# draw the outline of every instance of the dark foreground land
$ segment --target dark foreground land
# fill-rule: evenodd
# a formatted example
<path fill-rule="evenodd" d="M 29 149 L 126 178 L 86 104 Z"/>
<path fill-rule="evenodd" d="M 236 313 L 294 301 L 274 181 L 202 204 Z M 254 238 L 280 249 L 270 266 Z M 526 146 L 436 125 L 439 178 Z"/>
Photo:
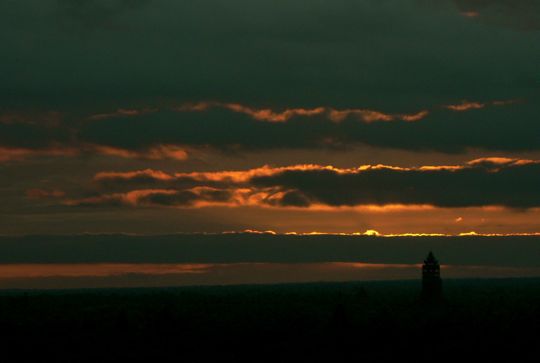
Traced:
<path fill-rule="evenodd" d="M 540 279 L 506 279 L 502 280 L 456 280 L 444 282 L 444 301 L 426 302 L 419 300 L 420 281 L 305 284 L 261 286 L 206 287 L 139 289 L 40 291 L 0 291 L 1 357 L 13 357 L 9 361 L 27 361 L 31 359 L 62 361 L 138 360 L 187 362 L 200 361 L 216 358 L 220 361 L 362 361 L 384 361 L 389 359 L 440 360 L 446 359 L 501 358 L 516 361 L 522 357 L 535 362 L 540 351 Z"/>

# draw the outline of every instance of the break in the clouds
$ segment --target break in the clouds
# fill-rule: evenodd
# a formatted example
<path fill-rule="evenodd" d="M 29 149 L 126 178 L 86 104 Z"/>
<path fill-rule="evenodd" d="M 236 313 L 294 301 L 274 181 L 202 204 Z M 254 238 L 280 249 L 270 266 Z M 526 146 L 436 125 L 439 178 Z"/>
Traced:
<path fill-rule="evenodd" d="M 373 205 L 423 205 L 449 208 L 466 207 L 497 206 L 513 208 L 527 208 L 540 207 L 540 195 L 537 188 L 540 183 L 540 161 L 499 158 L 487 158 L 470 161 L 467 165 L 449 166 L 428 166 L 413 168 L 394 167 L 382 165 L 367 165 L 356 168 L 342 169 L 329 166 L 305 165 L 278 168 L 266 167 L 244 171 L 184 173 L 171 174 L 151 169 L 131 172 L 103 172 L 95 175 L 94 180 L 99 191 L 95 196 L 68 200 L 66 204 L 74 206 L 160 206 L 199 207 L 217 205 L 233 207 L 243 206 L 308 208 L 313 206 L 346 207 Z"/>

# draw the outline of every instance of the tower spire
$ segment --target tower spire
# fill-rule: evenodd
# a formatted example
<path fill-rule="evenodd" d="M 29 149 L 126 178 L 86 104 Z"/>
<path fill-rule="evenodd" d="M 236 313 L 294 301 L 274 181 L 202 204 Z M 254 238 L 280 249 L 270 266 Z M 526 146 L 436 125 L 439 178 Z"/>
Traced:
<path fill-rule="evenodd" d="M 441 297 L 442 293 L 442 282 L 440 274 L 440 268 L 439 261 L 435 257 L 432 251 L 430 251 L 427 256 L 422 267 L 422 297 L 429 299 L 437 299 Z"/>

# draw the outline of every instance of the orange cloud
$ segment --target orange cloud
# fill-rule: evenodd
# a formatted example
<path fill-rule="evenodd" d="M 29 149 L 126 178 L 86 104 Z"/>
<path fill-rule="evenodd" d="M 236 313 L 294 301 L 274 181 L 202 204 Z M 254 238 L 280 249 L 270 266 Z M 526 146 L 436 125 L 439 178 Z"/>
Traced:
<path fill-rule="evenodd" d="M 186 103 L 179 106 L 172 108 L 175 110 L 181 112 L 200 112 L 205 111 L 210 108 L 220 104 L 221 103 L 209 102 L 199 102 L 195 103 Z"/>
<path fill-rule="evenodd" d="M 147 153 L 145 154 L 145 158 L 157 160 L 158 159 L 165 159 L 165 158 L 177 160 L 185 160 L 188 158 L 188 154 L 184 149 L 177 146 L 171 145 L 160 145 L 160 146 L 149 149 Z"/>
<path fill-rule="evenodd" d="M 466 164 L 473 166 L 480 166 L 484 165 L 489 167 L 492 172 L 498 172 L 502 167 L 521 166 L 525 165 L 538 163 L 537 161 L 526 159 L 517 159 L 502 157 L 488 157 L 486 158 L 481 158 L 470 161 Z"/>
<path fill-rule="evenodd" d="M 404 114 L 399 117 L 404 121 L 409 122 L 413 122 L 418 121 L 428 116 L 430 111 L 424 110 L 414 114 Z"/>
<path fill-rule="evenodd" d="M 378 170 L 415 171 L 461 170 L 468 167 L 484 163 L 488 163 L 508 165 L 522 165 L 538 162 L 526 159 L 517 159 L 507 158 L 493 157 L 473 160 L 464 165 L 420 166 L 422 167 L 399 167 L 379 164 L 373 165 L 363 165 L 351 168 L 339 168 L 329 165 L 305 164 L 295 165 L 283 167 L 274 167 L 267 165 L 257 168 L 241 171 L 194 172 L 186 173 L 176 173 L 173 175 L 177 178 L 187 177 L 199 181 L 224 181 L 238 183 L 244 183 L 255 177 L 268 176 L 287 171 L 331 171 L 340 174 L 355 174 L 371 170 Z M 131 175 L 131 173 L 127 172 L 126 175 Z M 111 174 L 112 177 L 117 174 Z"/>
<path fill-rule="evenodd" d="M 517 100 L 497 100 L 485 103 L 477 102 L 472 102 L 464 100 L 461 104 L 457 104 L 442 106 L 445 108 L 453 111 L 460 112 L 484 108 L 488 106 L 503 106 L 515 104 L 521 101 Z"/>
<path fill-rule="evenodd" d="M 274 167 L 267 165 L 257 168 L 247 170 L 235 171 L 224 171 L 176 173 L 173 175 L 151 169 L 126 172 L 101 172 L 96 174 L 95 179 L 119 178 L 128 179 L 143 175 L 165 180 L 188 177 L 200 181 L 227 181 L 235 183 L 242 183 L 248 181 L 253 177 L 268 176 L 288 171 L 330 171 L 340 174 L 355 174 L 371 170 L 421 171 L 442 170 L 461 170 L 471 166 L 485 163 L 489 163 L 499 165 L 523 165 L 540 162 L 534 160 L 497 157 L 488 157 L 486 158 L 481 158 L 470 161 L 463 165 L 422 166 L 418 167 L 399 167 L 388 165 L 379 164 L 373 165 L 362 165 L 357 167 L 347 168 L 340 168 L 329 165 L 307 164 L 303 164 L 280 167 Z"/>
<path fill-rule="evenodd" d="M 429 110 L 422 110 L 418 112 L 410 114 L 400 113 L 387 113 L 376 110 L 360 108 L 337 109 L 329 107 L 322 106 L 310 108 L 287 108 L 282 111 L 278 111 L 270 108 L 258 108 L 238 103 L 232 103 L 213 101 L 203 101 L 199 102 L 191 102 L 172 107 L 172 109 L 178 112 L 203 112 L 213 108 L 223 108 L 238 113 L 242 113 L 247 115 L 258 121 L 277 122 L 285 122 L 296 116 L 310 116 L 325 115 L 331 120 L 335 122 L 340 122 L 350 116 L 355 116 L 365 123 L 380 122 L 386 122 L 399 120 L 407 122 L 413 122 L 421 120 L 428 116 L 430 112 Z M 159 111 L 159 108 L 152 108 L 130 109 L 120 108 L 112 112 L 92 115 L 87 119 L 92 120 L 100 120 L 115 117 L 131 117 Z M 485 103 L 465 101 L 465 99 L 462 103 L 443 106 L 445 108 L 455 111 L 464 111 L 483 108 L 488 105 L 502 106 L 512 104 L 519 102 L 518 100 L 498 100 Z M 0 123 L 4 118 L 0 117 Z"/>
<path fill-rule="evenodd" d="M 291 118 L 297 116 L 310 116 L 319 115 L 325 112 L 325 107 L 319 107 L 311 109 L 297 108 L 291 109 L 287 109 L 281 112 L 276 112 L 270 109 L 256 109 L 245 106 L 238 104 L 228 103 L 230 104 L 222 104 L 222 106 L 232 111 L 246 114 L 252 117 L 257 120 L 273 122 L 282 122 L 287 121 Z"/>
<path fill-rule="evenodd" d="M 79 199 L 68 200 L 63 203 L 72 206 L 98 206 L 102 205 L 107 206 L 117 205 L 134 206 L 144 204 L 139 201 L 145 197 L 156 194 L 167 195 L 175 194 L 176 190 L 160 189 L 146 189 L 142 190 L 135 190 L 124 193 L 119 193 L 107 194 L 98 196 Z"/>
<path fill-rule="evenodd" d="M 255 119 L 260 121 L 279 122 L 284 122 L 295 116 L 314 116 L 324 113 L 326 109 L 323 107 L 318 107 L 310 109 L 302 108 L 296 108 L 286 109 L 280 112 L 267 108 L 259 109 L 236 103 L 210 102 L 200 102 L 196 103 L 187 103 L 173 108 L 177 111 L 184 112 L 201 112 L 213 107 L 220 107 L 239 113 L 243 113 L 250 116 Z"/>
<path fill-rule="evenodd" d="M 36 189 L 30 189 L 26 191 L 26 194 L 27 198 L 32 199 L 57 198 L 59 198 L 65 196 L 65 192 L 62 191 L 57 189 L 50 190 L 40 189 L 34 188 Z"/>
<path fill-rule="evenodd" d="M 205 111 L 213 107 L 221 107 L 239 113 L 243 113 L 250 116 L 255 120 L 273 122 L 285 122 L 296 116 L 307 116 L 326 115 L 331 120 L 335 122 L 340 122 L 352 115 L 357 117 L 364 122 L 368 123 L 382 121 L 389 121 L 402 120 L 408 122 L 412 122 L 420 120 L 426 117 L 430 112 L 425 110 L 412 114 L 387 114 L 379 111 L 367 109 L 344 109 L 342 110 L 320 106 L 313 108 L 289 108 L 282 111 L 278 111 L 267 108 L 256 108 L 236 103 L 210 102 L 200 102 L 198 103 L 188 103 L 173 108 L 177 111 L 184 112 L 200 112 Z"/>
<path fill-rule="evenodd" d="M 349 169 L 337 168 L 330 166 L 324 166 L 313 164 L 299 164 L 301 165 L 296 165 L 284 167 L 272 167 L 268 165 L 265 165 L 261 167 L 243 171 L 230 171 L 202 172 L 176 173 L 175 177 L 179 178 L 186 177 L 201 181 L 224 181 L 238 183 L 243 183 L 249 181 L 252 177 L 267 176 L 281 172 L 286 171 L 299 170 L 303 171 L 312 170 L 330 170 L 339 173 L 347 173 L 354 172 L 360 169 L 354 168 Z"/>
<path fill-rule="evenodd" d="M 69 156 L 73 156 L 78 155 L 79 151 L 74 148 L 53 148 L 37 149 L 19 148 L 0 147 L 0 162 L 9 161 L 18 161 L 23 160 L 27 158 L 34 157 L 48 157 Z"/>
<path fill-rule="evenodd" d="M 303 116 L 307 117 L 323 115 L 334 122 L 340 122 L 351 116 L 353 116 L 366 123 L 399 121 L 410 122 L 417 122 L 427 117 L 431 112 L 426 109 L 411 114 L 403 113 L 386 113 L 381 111 L 364 108 L 353 108 L 339 109 L 323 106 L 308 108 L 297 107 L 287 108 L 283 110 L 277 110 L 270 108 L 259 108 L 238 103 L 231 103 L 215 101 L 202 101 L 200 102 L 191 102 L 172 107 L 172 110 L 179 112 L 203 112 L 213 108 L 220 108 L 229 110 L 236 113 L 243 113 L 258 121 L 275 122 L 285 122 L 297 116 Z M 444 108 L 454 111 L 460 112 L 483 108 L 489 105 L 496 106 L 502 106 L 517 103 L 517 100 L 498 100 L 485 103 L 465 100 L 458 104 L 452 104 L 443 106 Z M 121 108 L 113 112 L 93 115 L 88 118 L 91 120 L 98 120 L 115 117 L 131 117 L 158 111 L 159 108 L 125 109 Z"/>
<path fill-rule="evenodd" d="M 356 116 L 364 122 L 368 123 L 377 122 L 387 122 L 391 121 L 400 120 L 408 122 L 413 122 L 418 121 L 426 117 L 430 111 L 424 110 L 414 114 L 388 114 L 377 111 L 365 109 L 351 109 L 341 110 L 331 109 L 329 112 L 329 117 L 332 121 L 336 122 L 340 122 L 344 120 L 351 115 Z"/>
<path fill-rule="evenodd" d="M 502 157 L 485 157 L 487 158 L 483 158 L 475 159 L 473 160 L 468 162 L 469 165 L 475 165 L 488 162 L 489 163 L 500 165 L 510 165 L 508 164 L 517 165 L 523 165 L 533 163 L 536 161 L 525 159 L 518 159 Z"/>
<path fill-rule="evenodd" d="M 154 108 L 132 109 L 128 109 L 120 108 L 115 111 L 109 113 L 105 113 L 92 115 L 87 119 L 92 120 L 101 120 L 110 118 L 115 117 L 127 117 L 138 116 L 140 115 L 158 111 L 158 109 Z"/>
<path fill-rule="evenodd" d="M 181 208 L 198 208 L 221 207 L 233 208 L 238 207 L 252 207 L 268 209 L 276 209 L 315 212 L 342 212 L 375 213 L 380 214 L 402 212 L 415 212 L 437 210 L 437 206 L 414 204 L 390 204 L 378 205 L 370 204 L 351 206 L 333 206 L 317 203 L 313 203 L 308 206 L 284 206 L 279 203 L 286 193 L 276 188 L 257 189 L 253 188 L 238 188 L 220 189 L 208 187 L 197 187 L 180 191 L 173 189 L 148 189 L 134 190 L 123 193 L 114 193 L 79 199 L 66 200 L 64 204 L 72 206 L 127 206 L 131 207 L 144 206 L 151 206 Z M 226 199 L 216 199 L 209 196 L 209 192 L 226 193 Z M 191 198 L 176 201 L 175 196 L 182 193 L 190 193 Z M 162 196 L 171 196 L 171 202 L 163 201 Z M 152 197 L 157 197 L 159 201 L 153 199 Z"/>
<path fill-rule="evenodd" d="M 443 106 L 446 108 L 453 111 L 461 112 L 476 109 L 480 109 L 484 108 L 487 104 L 476 102 L 472 102 L 464 101 L 460 104 L 450 105 Z"/>
<path fill-rule="evenodd" d="M 99 145 L 86 144 L 78 147 L 54 147 L 37 149 L 25 148 L 0 147 L 0 162 L 11 161 L 21 161 L 29 158 L 46 157 L 73 157 L 87 153 L 111 156 L 133 159 L 140 159 L 157 160 L 168 159 L 182 161 L 188 159 L 188 152 L 183 148 L 172 145 L 161 145 L 145 150 L 131 150 Z"/>
<path fill-rule="evenodd" d="M 96 145 L 92 145 L 87 147 L 99 154 L 124 158 L 135 159 L 140 159 L 159 160 L 163 159 L 182 160 L 186 160 L 188 157 L 188 153 L 182 148 L 172 145 L 161 145 L 145 150 L 140 151 L 138 150 L 130 150 L 106 146 Z"/>
<path fill-rule="evenodd" d="M 94 176 L 94 180 L 98 181 L 102 180 L 113 179 L 122 179 L 126 180 L 133 179 L 141 177 L 146 177 L 159 180 L 170 180 L 174 178 L 172 176 L 164 172 L 151 169 L 147 169 L 143 170 L 130 172 L 99 172 Z"/>
<path fill-rule="evenodd" d="M 68 201 L 72 205 L 116 205 L 139 206 L 152 205 L 168 207 L 193 208 L 222 206 L 227 207 L 247 207 L 280 208 L 316 211 L 365 211 L 375 213 L 430 210 L 439 207 L 477 207 L 494 208 L 509 207 L 532 208 L 537 206 L 537 197 L 528 180 L 523 180 L 527 188 L 523 189 L 519 198 L 510 199 L 506 197 L 506 189 L 497 175 L 502 168 L 522 178 L 521 168 L 533 177 L 540 161 L 499 157 L 492 157 L 473 160 L 463 165 L 446 166 L 397 167 L 385 165 L 364 165 L 354 168 L 342 168 L 312 164 L 305 164 L 282 167 L 265 166 L 258 168 L 240 171 L 193 172 L 173 174 L 151 169 L 123 172 L 102 172 L 95 174 L 94 181 L 101 183 L 103 188 L 112 187 L 116 190 L 133 189 L 128 191 Z M 429 186 L 429 181 L 440 182 L 440 178 L 448 178 L 471 187 L 463 192 L 454 186 L 441 194 Z M 491 178 L 499 184 L 500 193 L 490 193 L 488 197 L 477 198 L 473 197 L 479 190 L 477 180 L 484 182 L 484 177 Z M 403 194 L 399 191 L 405 184 L 408 192 Z M 325 183 L 326 188 L 319 188 L 317 183 Z M 378 187 L 381 181 L 385 184 L 384 190 Z M 450 196 L 453 192 L 459 200 Z M 392 180 L 397 180 L 393 186 Z"/>
<path fill-rule="evenodd" d="M 322 232 L 318 231 L 306 232 L 290 232 L 278 233 L 272 230 L 266 231 L 260 231 L 251 229 L 247 229 L 242 231 L 227 231 L 222 234 L 259 234 L 282 235 L 311 236 L 316 235 L 343 236 L 364 236 L 385 238 L 402 237 L 466 237 L 470 236 L 491 237 L 534 236 L 540 236 L 540 232 L 524 233 L 490 233 L 464 232 L 455 234 L 435 233 L 394 233 L 386 234 L 378 232 L 377 230 L 369 229 L 364 232 L 353 232 L 349 233 L 341 232 Z"/>
<path fill-rule="evenodd" d="M 207 206 L 235 206 L 242 202 L 242 199 L 248 199 L 244 195 L 236 201 L 233 193 L 243 193 L 239 191 L 231 191 L 204 186 L 200 186 L 189 189 L 182 190 L 170 189 L 138 189 L 120 193 L 114 193 L 85 198 L 68 200 L 64 202 L 65 205 L 74 206 L 127 206 L 131 207 L 144 206 L 178 207 L 185 208 L 199 208 Z"/>
<path fill-rule="evenodd" d="M 356 116 L 366 123 L 369 123 L 379 121 L 392 121 L 396 118 L 394 116 L 380 112 L 372 110 L 362 109 L 352 109 L 338 110 L 332 109 L 329 114 L 330 119 L 335 122 L 340 122 L 352 115 Z"/>

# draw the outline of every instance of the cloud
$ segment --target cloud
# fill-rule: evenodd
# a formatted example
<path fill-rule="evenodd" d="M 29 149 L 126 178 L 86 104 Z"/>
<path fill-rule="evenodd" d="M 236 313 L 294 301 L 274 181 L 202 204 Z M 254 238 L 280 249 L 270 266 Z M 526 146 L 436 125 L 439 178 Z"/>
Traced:
<path fill-rule="evenodd" d="M 37 113 L 33 119 L 24 114 L 6 114 L 6 122 L 0 122 L 0 149 L 5 150 L 0 160 L 8 160 L 47 156 L 105 155 L 120 158 L 151 160 L 167 159 L 181 161 L 187 160 L 190 153 L 213 151 L 232 153 L 255 150 L 298 149 L 343 149 L 362 145 L 416 151 L 430 150 L 449 153 L 464 152 L 471 148 L 502 151 L 532 151 L 540 149 L 540 128 L 534 120 L 539 110 L 534 102 L 512 99 L 500 99 L 487 101 L 464 101 L 460 103 L 443 105 L 411 113 L 390 113 L 362 108 L 341 109 L 321 106 L 311 109 L 288 108 L 284 110 L 258 109 L 243 105 L 215 102 L 189 103 L 173 106 L 133 109 L 86 115 L 69 114 L 55 115 L 53 124 L 49 113 Z"/>
<path fill-rule="evenodd" d="M 91 115 L 88 119 L 91 120 L 97 120 L 110 118 L 115 117 L 123 117 L 136 116 L 157 111 L 156 109 L 126 109 L 120 108 L 113 112 L 108 113 L 98 114 Z"/>
<path fill-rule="evenodd" d="M 148 182 L 166 180 L 171 180 L 173 176 L 164 172 L 150 169 L 137 171 L 129 172 L 100 172 L 94 176 L 94 180 L 99 181 L 115 180 L 120 181 L 131 181 L 135 182 L 139 184 Z"/>
<path fill-rule="evenodd" d="M 332 148 L 336 149 L 362 145 L 418 151 L 427 150 L 456 153 L 472 148 L 492 150 L 518 151 L 537 150 L 540 146 L 538 123 L 533 122 L 537 114 L 536 105 L 531 103 L 507 103 L 502 107 L 489 107 L 473 110 L 470 103 L 448 106 L 451 110 L 439 108 L 408 114 L 402 113 L 390 114 L 362 109 L 337 110 L 332 108 L 328 113 L 304 114 L 295 114 L 286 121 L 275 122 L 259 122 L 250 115 L 223 108 L 213 108 L 201 110 L 162 111 L 135 117 L 116 117 L 84 124 L 77 136 L 88 143 L 129 150 L 147 149 L 162 145 L 176 145 L 180 148 L 193 149 L 208 148 L 230 152 L 251 150 Z M 452 110 L 471 110 L 470 112 L 456 112 Z"/>
<path fill-rule="evenodd" d="M 418 121 L 426 117 L 430 113 L 426 109 L 413 114 L 386 114 L 378 111 L 363 109 L 354 109 L 338 110 L 332 109 L 329 114 L 330 120 L 337 122 L 343 121 L 349 117 L 354 116 L 366 123 L 379 122 L 386 122 L 399 120 L 409 122 Z"/>
<path fill-rule="evenodd" d="M 525 159 L 515 159 L 503 157 L 487 157 L 485 158 L 481 158 L 469 161 L 467 164 L 476 167 L 482 167 L 488 170 L 499 171 L 501 168 L 515 166 L 521 166 L 535 164 L 539 162 Z"/>
<path fill-rule="evenodd" d="M 161 196 L 169 194 L 177 194 L 177 192 L 173 190 L 161 189 L 143 189 L 141 190 L 135 190 L 124 193 L 105 194 L 93 197 L 89 197 L 76 200 L 69 200 L 64 203 L 68 205 L 85 206 L 136 206 L 142 204 L 145 204 L 140 202 L 156 196 Z M 191 194 L 189 192 L 184 192 Z"/>
<path fill-rule="evenodd" d="M 0 146 L 0 162 L 13 161 L 18 161 L 23 160 L 27 158 L 46 157 L 72 157 L 78 155 L 79 151 L 75 149 L 69 148 L 53 148 L 55 147 L 40 149 L 25 148 L 15 147 L 4 147 Z"/>
<path fill-rule="evenodd" d="M 321 114 L 325 112 L 325 107 L 319 107 L 311 109 L 287 109 L 281 112 L 276 112 L 270 109 L 255 109 L 244 106 L 240 104 L 225 104 L 224 107 L 233 111 L 243 113 L 248 115 L 252 117 L 257 120 L 260 120 L 274 122 L 283 122 L 287 121 L 293 117 L 298 116 L 310 116 L 317 115 Z"/>
<path fill-rule="evenodd" d="M 172 145 L 158 145 L 150 148 L 133 150 L 115 147 L 86 144 L 78 146 L 55 146 L 40 148 L 0 147 L 0 162 L 11 161 L 20 161 L 35 158 L 60 157 L 77 157 L 93 155 L 104 155 L 127 159 L 154 160 L 160 160 L 167 159 L 181 161 L 188 159 L 188 152 L 184 149 L 180 147 Z"/>
<path fill-rule="evenodd" d="M 477 102 L 470 102 L 464 101 L 460 104 L 453 105 L 449 105 L 445 106 L 447 109 L 460 112 L 465 111 L 476 109 L 481 109 L 485 107 L 485 104 Z"/>
<path fill-rule="evenodd" d="M 333 208 L 363 206 L 386 206 L 393 205 L 416 206 L 431 206 L 448 208 L 494 206 L 514 208 L 531 208 L 540 206 L 540 195 L 537 186 L 540 181 L 540 161 L 493 157 L 473 160 L 463 165 L 411 167 L 407 168 L 382 165 L 368 165 L 346 169 L 311 164 L 274 168 L 268 166 L 244 171 L 228 171 L 181 173 L 171 174 L 149 169 L 131 172 L 102 172 L 95 175 L 94 180 L 104 193 L 100 196 L 69 201 L 70 205 L 124 205 L 137 206 L 141 205 L 195 207 L 214 206 L 218 205 L 231 207 L 244 206 L 310 208 L 328 207 Z M 114 194 L 107 194 L 108 190 L 120 191 Z M 141 189 L 150 186 L 155 189 Z"/>
<path fill-rule="evenodd" d="M 44 263 L 76 264 L 107 263 L 123 264 L 148 263 L 170 264 L 185 263 L 190 264 L 243 263 L 303 263 L 340 262 L 388 264 L 417 264 L 425 257 L 426 251 L 433 250 L 444 264 L 485 266 L 540 267 L 538 259 L 540 245 L 538 236 L 505 236 L 484 237 L 480 236 L 442 237 L 433 236 L 415 237 L 342 236 L 334 235 L 284 235 L 235 233 L 231 234 L 186 234 L 145 236 L 141 235 L 84 235 L 0 237 L 0 263 L 5 265 L 21 263 L 25 264 Z"/>
<path fill-rule="evenodd" d="M 196 202 L 213 202 L 217 203 L 229 201 L 232 193 L 226 190 L 221 190 L 208 187 L 199 187 L 189 190 L 179 191 L 175 193 L 155 193 L 149 194 L 138 200 L 139 203 L 144 204 L 167 206 L 188 206 L 193 204 Z"/>
<path fill-rule="evenodd" d="M 64 197 L 65 196 L 65 192 L 61 190 L 55 189 L 50 190 L 40 189 L 35 188 L 33 189 L 27 189 L 26 194 L 27 198 L 32 199 L 56 198 Z"/>
<path fill-rule="evenodd" d="M 442 106 L 445 108 L 453 111 L 462 112 L 472 110 L 482 109 L 487 106 L 502 106 L 514 104 L 522 102 L 518 100 L 497 100 L 483 103 L 479 102 L 463 100 L 461 103 Z"/>
<path fill-rule="evenodd" d="M 511 186 L 527 183 L 525 176 L 533 165 L 462 164 L 466 160 L 488 155 L 537 160 L 540 149 L 539 92 L 540 34 L 528 25 L 536 13 L 532 3 L 497 5 L 501 11 L 475 1 L 461 10 L 453 0 L 347 0 L 205 1 L 29 0 L 0 2 L 0 41 L 2 45 L 2 71 L 0 77 L 0 164 L 2 184 L 2 230 L 17 234 L 27 231 L 218 230 L 254 228 L 283 230 L 294 224 L 309 231 L 319 224 L 350 231 L 359 223 L 378 222 L 366 228 L 421 231 L 428 229 L 425 217 L 437 209 L 429 230 L 444 231 L 459 212 L 433 206 L 450 204 L 422 183 L 440 175 L 439 195 L 456 190 L 446 182 L 464 183 L 463 194 L 451 197 L 463 205 L 478 204 L 526 205 L 527 188 L 516 192 L 516 201 L 510 200 Z M 520 210 L 509 211 L 504 208 L 496 221 L 480 222 L 484 208 L 476 208 L 474 220 L 463 209 L 464 231 L 534 230 L 534 211 L 520 221 Z M 342 167 L 381 162 L 391 165 L 418 165 L 417 170 L 379 169 L 380 175 L 388 175 L 388 192 L 382 183 L 373 188 L 377 168 L 365 172 L 323 167 L 254 170 L 258 165 L 331 164 Z M 110 178 L 91 180 L 98 171 L 160 170 L 170 178 L 161 180 L 151 173 L 121 180 Z M 330 174 L 331 188 L 347 187 L 332 201 L 313 187 L 320 175 Z M 42 200 L 26 199 L 26 189 L 63 190 L 67 196 Z M 492 197 L 489 184 L 509 172 L 521 170 L 506 187 L 494 185 L 505 197 Z M 397 197 L 394 177 L 424 191 L 426 204 L 411 191 Z M 488 184 L 485 200 L 470 196 L 483 193 L 466 173 L 482 176 Z M 360 195 L 354 180 L 366 176 L 366 196 Z M 457 112 L 443 106 L 461 106 L 465 103 L 485 105 Z M 385 223 L 381 212 L 393 208 L 402 212 Z M 217 172 L 179 175 L 171 171 L 212 170 Z M 309 180 L 306 187 L 288 179 L 291 174 Z M 103 209 L 57 205 L 69 201 Z M 461 15 L 466 10 L 479 15 L 470 19 Z"/>
<path fill-rule="evenodd" d="M 500 151 L 526 151 L 539 149 L 538 107 L 540 40 L 538 31 L 516 32 L 512 26 L 493 26 L 491 20 L 534 29 L 538 1 L 482 0 L 444 0 L 427 2 L 416 0 L 347 0 L 325 1 L 292 0 L 286 1 L 209 0 L 191 4 L 175 1 L 87 1 L 27 0 L 0 3 L 0 38 L 3 48 L 0 100 L 0 147 L 15 149 L 86 148 L 87 152 L 128 158 L 185 160 L 190 148 L 232 151 L 293 148 L 341 148 L 364 144 L 381 148 L 462 152 L 470 148 Z M 468 99 L 469 107 L 506 99 L 521 99 L 528 104 L 497 108 L 487 107 L 451 116 L 443 105 L 465 108 L 460 102 Z M 478 21 L 461 17 L 460 13 L 478 13 Z"/>
<path fill-rule="evenodd" d="M 273 122 L 285 122 L 297 116 L 312 116 L 325 115 L 330 121 L 339 122 L 351 116 L 355 116 L 359 120 L 366 123 L 402 120 L 403 121 L 416 121 L 420 120 L 428 115 L 429 111 L 423 110 L 413 114 L 388 114 L 379 111 L 366 109 L 336 109 L 320 106 L 312 109 L 296 108 L 289 108 L 282 111 L 276 111 L 269 108 L 258 109 L 236 103 L 203 102 L 192 104 L 187 104 L 177 107 L 176 110 L 180 112 L 192 111 L 205 111 L 211 108 L 222 108 L 230 110 L 237 113 L 241 113 L 251 116 L 254 120 Z M 117 116 L 117 113 L 113 113 L 106 116 Z M 129 115 L 134 115 L 137 113 L 133 112 Z"/>
<path fill-rule="evenodd" d="M 107 207 L 123 206 L 132 207 L 157 206 L 168 207 L 184 207 L 201 206 L 202 204 L 209 203 L 217 204 L 227 202 L 231 199 L 231 192 L 207 187 L 198 187 L 187 190 L 157 189 L 140 189 L 122 193 L 105 194 L 93 197 L 89 197 L 65 201 L 65 205 L 74 206 L 94 207 L 92 206 Z"/>
<path fill-rule="evenodd" d="M 284 171 L 271 176 L 256 177 L 251 180 L 252 184 L 261 187 L 274 187 L 284 191 L 293 190 L 313 204 L 321 204 L 333 206 L 404 204 L 432 205 L 440 207 L 466 207 L 496 205 L 508 207 L 523 208 L 540 206 L 540 194 L 535 186 L 540 180 L 540 163 L 514 161 L 503 164 L 486 159 L 458 168 L 423 169 L 419 168 L 402 169 L 383 167 L 372 167 L 354 172 L 340 173 L 330 170 Z M 286 206 L 288 201 L 281 198 L 280 203 Z"/>
<path fill-rule="evenodd" d="M 201 102 L 166 108 L 119 109 L 112 112 L 95 114 L 77 119 L 77 115 L 46 113 L 29 116 L 24 113 L 7 113 L 0 116 L 0 148 L 5 150 L 4 155 L 0 157 L 0 161 L 17 160 L 34 157 L 59 155 L 63 154 L 71 156 L 84 155 L 105 155 L 121 158 L 151 160 L 169 159 L 182 161 L 188 159 L 188 148 L 245 149 L 256 147 L 256 145 L 247 145 L 241 140 L 217 140 L 208 135 L 212 130 L 199 130 L 197 125 L 192 125 L 192 121 L 210 117 L 208 122 L 237 123 L 231 129 L 245 126 L 247 133 L 250 128 L 259 129 L 249 120 L 276 123 L 295 122 L 299 117 L 307 121 L 312 117 L 321 117 L 314 122 L 339 122 L 351 117 L 355 118 L 359 121 L 369 123 L 381 121 L 419 121 L 428 115 L 429 111 L 422 111 L 413 114 L 391 115 L 376 111 L 359 109 L 339 110 L 323 107 L 311 109 L 287 109 L 280 111 L 269 109 L 257 109 L 239 104 L 228 104 L 217 102 Z M 185 130 L 180 134 L 159 122 L 163 115 L 170 115 L 171 126 L 179 126 Z M 280 145 L 261 145 L 262 149 L 280 148 Z M 222 114 L 224 118 L 217 120 L 213 114 Z M 145 123 L 156 123 L 160 130 Z M 176 119 L 185 125 L 174 125 Z M 123 138 L 129 139 L 130 143 L 125 143 Z M 131 122 L 134 130 L 129 130 Z M 145 135 L 136 135 L 140 131 Z M 265 135 L 253 135 L 258 138 Z M 51 152 L 62 150 L 65 152 Z"/>
<path fill-rule="evenodd" d="M 93 144 L 88 144 L 83 146 L 82 152 L 99 154 L 131 159 L 156 160 L 169 159 L 181 161 L 188 159 L 188 153 L 184 148 L 173 145 L 160 145 L 160 144 L 141 150 L 137 149 L 137 150 L 124 149 L 112 146 L 105 146 Z"/>

